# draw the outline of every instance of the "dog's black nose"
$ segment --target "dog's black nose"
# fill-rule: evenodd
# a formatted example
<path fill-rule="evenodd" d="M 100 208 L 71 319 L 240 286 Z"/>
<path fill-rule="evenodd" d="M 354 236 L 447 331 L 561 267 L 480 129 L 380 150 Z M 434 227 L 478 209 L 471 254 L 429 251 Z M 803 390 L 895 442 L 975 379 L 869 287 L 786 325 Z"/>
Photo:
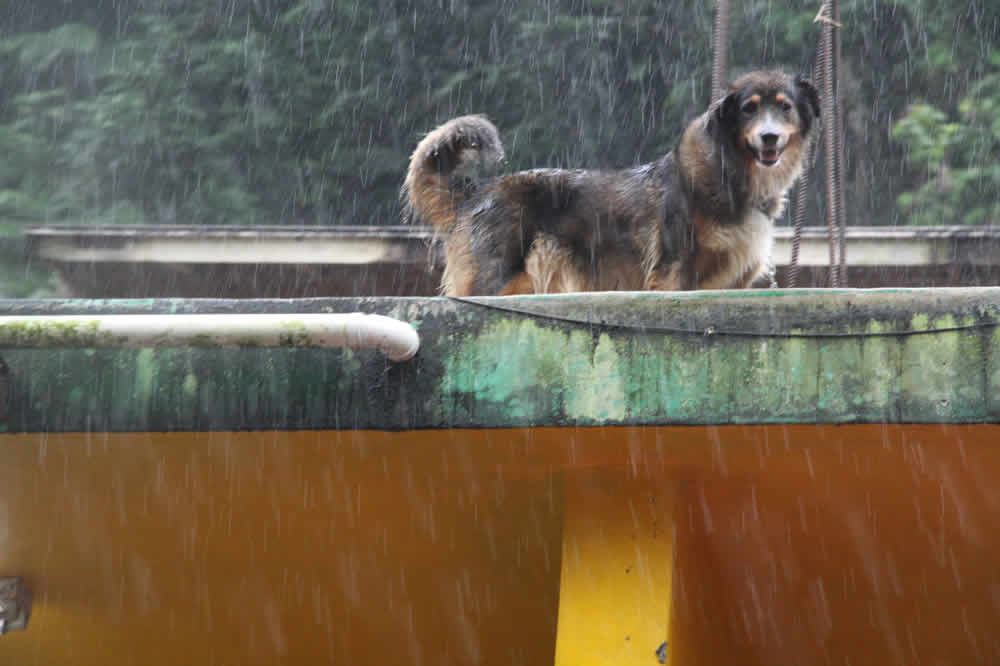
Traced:
<path fill-rule="evenodd" d="M 760 136 L 764 146 L 769 147 L 775 146 L 778 139 L 778 135 L 773 133 L 765 133 Z"/>

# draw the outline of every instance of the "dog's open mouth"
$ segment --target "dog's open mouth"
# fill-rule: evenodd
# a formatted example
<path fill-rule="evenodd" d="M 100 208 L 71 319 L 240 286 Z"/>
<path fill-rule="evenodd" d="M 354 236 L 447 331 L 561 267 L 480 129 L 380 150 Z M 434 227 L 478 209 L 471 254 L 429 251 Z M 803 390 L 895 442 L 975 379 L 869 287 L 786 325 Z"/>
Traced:
<path fill-rule="evenodd" d="M 768 167 L 776 165 L 780 159 L 780 154 L 778 150 L 773 148 L 766 148 L 761 150 L 757 156 L 759 162 Z"/>
<path fill-rule="evenodd" d="M 758 150 L 753 145 L 748 142 L 747 147 L 749 151 L 760 164 L 767 167 L 772 167 L 778 164 L 781 158 L 782 151 L 775 147 L 766 147 Z"/>

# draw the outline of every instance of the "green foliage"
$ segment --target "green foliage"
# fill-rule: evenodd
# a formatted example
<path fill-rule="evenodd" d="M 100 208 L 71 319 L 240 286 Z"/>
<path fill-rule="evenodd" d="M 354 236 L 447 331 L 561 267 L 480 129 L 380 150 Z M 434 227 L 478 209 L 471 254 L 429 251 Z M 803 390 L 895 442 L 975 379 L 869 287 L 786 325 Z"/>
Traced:
<path fill-rule="evenodd" d="M 904 163 L 915 175 L 918 186 L 898 196 L 898 203 L 911 224 L 995 224 L 1000 222 L 1000 162 L 996 159 L 1000 152 L 1000 67 L 973 84 L 969 93 L 959 104 L 957 114 L 962 122 L 950 122 L 948 114 L 936 107 L 926 104 L 914 104 L 893 129 L 893 137 L 905 145 Z M 995 51 L 992 59 L 1000 66 L 1000 51 Z"/>
<path fill-rule="evenodd" d="M 29 263 L 26 259 L 21 239 L 9 234 L 12 230 L 0 224 L 0 298 L 43 298 L 55 296 L 56 287 L 53 275 L 43 267 Z"/>
<path fill-rule="evenodd" d="M 0 42 L 0 69 L 17 84 L 7 91 L 0 117 L 0 147 L 18 158 L 0 172 L 0 217 L 21 222 L 58 221 L 97 223 L 389 223 L 397 221 L 396 194 L 409 151 L 421 133 L 452 114 L 485 111 L 499 123 L 510 146 L 513 165 L 560 164 L 620 165 L 651 158 L 671 146 L 683 117 L 702 104 L 706 66 L 672 65 L 690 58 L 691 43 L 706 43 L 710 16 L 702 10 L 695 30 L 676 28 L 693 14 L 658 2 L 635 2 L 624 9 L 612 3 L 555 2 L 542 9 L 531 3 L 452 3 L 443 12 L 437 2 L 377 3 L 276 0 L 220 5 L 180 1 L 120 5 L 121 16 L 112 24 L 59 23 L 53 10 L 47 29 L 18 31 Z"/>
<path fill-rule="evenodd" d="M 91 54 L 97 49 L 98 39 L 96 31 L 91 27 L 75 23 L 67 23 L 44 32 L 30 32 L 18 34 L 0 43 L 0 52 L 16 54 L 19 64 L 23 67 L 38 71 L 46 70 L 64 56 L 82 56 Z"/>

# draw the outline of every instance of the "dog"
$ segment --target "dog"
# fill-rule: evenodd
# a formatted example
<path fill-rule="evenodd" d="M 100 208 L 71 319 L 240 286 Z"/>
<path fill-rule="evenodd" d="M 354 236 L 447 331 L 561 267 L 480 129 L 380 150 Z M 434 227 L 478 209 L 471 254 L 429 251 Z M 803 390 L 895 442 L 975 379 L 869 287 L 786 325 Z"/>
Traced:
<path fill-rule="evenodd" d="M 496 127 L 483 115 L 470 115 L 452 119 L 426 135 L 413 151 L 401 193 L 405 220 L 426 223 L 444 237 L 445 265 L 440 292 L 450 296 L 501 295 L 589 291 L 726 289 L 747 288 L 769 268 L 775 218 L 783 212 L 787 192 L 803 169 L 820 109 L 818 92 L 808 80 L 776 71 L 756 71 L 741 76 L 730 85 L 726 94 L 687 126 L 675 148 L 656 161 L 624 170 L 537 169 L 485 178 L 478 171 L 504 161 L 504 150 Z"/>

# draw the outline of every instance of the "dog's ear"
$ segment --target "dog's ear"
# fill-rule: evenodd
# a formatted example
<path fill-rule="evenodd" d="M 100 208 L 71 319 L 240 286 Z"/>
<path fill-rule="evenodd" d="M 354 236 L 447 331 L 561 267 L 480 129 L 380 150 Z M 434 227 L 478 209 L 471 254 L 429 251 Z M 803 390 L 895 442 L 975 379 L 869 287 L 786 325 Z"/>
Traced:
<path fill-rule="evenodd" d="M 808 80 L 798 75 L 795 80 L 795 84 L 803 98 L 807 102 L 814 117 L 819 118 L 821 114 L 819 96 L 817 91 L 813 84 Z"/>
<path fill-rule="evenodd" d="M 737 93 L 729 93 L 718 106 L 715 113 L 717 122 L 723 126 L 733 126 L 739 118 L 739 105 Z"/>

